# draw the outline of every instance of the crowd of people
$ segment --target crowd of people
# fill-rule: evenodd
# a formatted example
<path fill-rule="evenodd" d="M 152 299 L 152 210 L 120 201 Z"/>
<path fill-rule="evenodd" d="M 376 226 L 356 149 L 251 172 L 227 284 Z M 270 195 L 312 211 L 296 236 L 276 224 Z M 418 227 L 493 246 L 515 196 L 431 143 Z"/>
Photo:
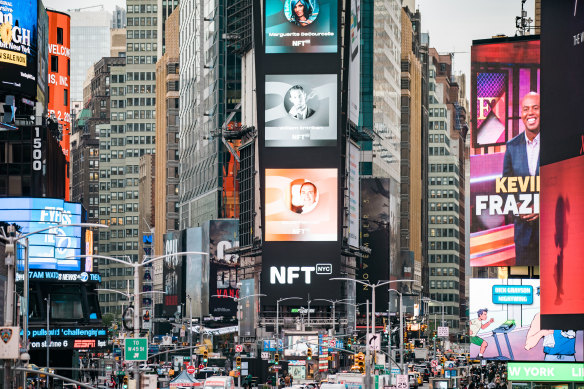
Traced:
<path fill-rule="evenodd" d="M 466 381 L 462 386 L 463 389 L 502 389 L 507 387 L 507 377 L 506 366 L 504 363 L 490 362 L 483 366 L 474 366 L 469 369 L 469 375 L 466 380 Z"/>

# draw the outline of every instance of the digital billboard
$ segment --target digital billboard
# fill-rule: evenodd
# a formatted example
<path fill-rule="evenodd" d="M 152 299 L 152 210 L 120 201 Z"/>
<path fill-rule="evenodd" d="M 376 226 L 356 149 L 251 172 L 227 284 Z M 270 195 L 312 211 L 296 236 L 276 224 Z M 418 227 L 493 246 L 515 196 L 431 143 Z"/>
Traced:
<path fill-rule="evenodd" d="M 338 0 L 265 0 L 265 41 L 266 53 L 336 53 L 338 42 L 338 9 Z"/>
<path fill-rule="evenodd" d="M 217 220 L 210 220 L 202 226 L 208 229 L 209 243 L 209 256 L 210 268 L 209 287 L 210 295 L 222 296 L 220 297 L 212 297 L 209 301 L 209 313 L 214 316 L 226 316 L 231 317 L 237 315 L 237 302 L 233 299 L 239 297 L 239 289 L 237 286 L 237 267 L 239 263 L 239 259 L 238 255 L 232 254 L 227 254 L 225 251 L 239 245 L 239 226 L 238 219 L 221 219 Z"/>
<path fill-rule="evenodd" d="M 575 329 L 548 329 L 542 324 L 540 310 L 540 279 L 471 279 L 469 287 L 470 297 L 469 305 L 470 351 L 471 358 L 478 356 L 490 360 L 541 361 L 583 361 L 583 332 Z"/>
<path fill-rule="evenodd" d="M 265 92 L 265 147 L 298 147 L 335 146 L 337 137 L 337 78 L 336 74 L 304 75 L 294 74 L 296 75 L 266 75 Z"/>
<path fill-rule="evenodd" d="M 563 2 L 543 1 L 542 6 L 542 30 L 541 41 L 542 63 L 542 118 L 545 129 L 542 134 L 541 159 L 541 215 L 542 221 L 540 270 L 542 286 L 542 322 L 555 328 L 575 327 L 584 329 L 583 277 L 581 255 L 578 248 L 584 237 L 581 227 L 582 214 L 584 150 L 584 122 L 581 112 L 581 102 L 584 98 L 584 91 L 580 87 L 584 82 L 582 71 L 584 64 L 584 2 Z"/>
<path fill-rule="evenodd" d="M 539 39 L 531 37 L 516 37 L 473 42 L 471 58 L 472 88 L 471 105 L 475 110 L 472 119 L 470 158 L 471 179 L 470 184 L 471 211 L 470 266 L 537 266 L 539 262 L 539 202 L 540 96 L 540 68 Z"/>
<path fill-rule="evenodd" d="M 265 241 L 337 241 L 338 236 L 337 215 L 337 190 L 338 186 L 337 169 L 266 169 L 265 176 L 266 183 L 265 204 Z"/>
<path fill-rule="evenodd" d="M 0 71 L 1 75 L 0 86 L 2 90 L 29 97 L 35 97 L 37 89 L 37 55 L 38 39 L 37 35 L 38 13 L 37 0 L 5 0 L 0 3 Z"/>
<path fill-rule="evenodd" d="M 360 12 L 360 0 L 351 0 L 350 17 L 350 49 L 348 86 L 349 94 L 349 120 L 358 127 L 359 124 L 360 102 L 360 46 L 361 15 Z"/>
<path fill-rule="evenodd" d="M 167 317 L 177 312 L 179 306 L 184 303 L 183 289 L 184 277 L 184 257 L 178 256 L 170 256 L 163 259 L 163 279 L 164 295 L 163 314 Z M 173 254 L 184 251 L 184 231 L 168 232 L 163 236 L 164 244 L 164 255 Z"/>
<path fill-rule="evenodd" d="M 81 204 L 66 202 L 60 199 L 40 198 L 3 198 L 0 207 L 0 220 L 9 223 L 15 223 L 21 227 L 21 233 L 23 234 L 60 224 L 81 224 Z M 81 255 L 81 227 L 60 227 L 29 236 L 29 269 L 76 271 L 81 270 L 81 258 L 67 259 L 67 257 Z"/>

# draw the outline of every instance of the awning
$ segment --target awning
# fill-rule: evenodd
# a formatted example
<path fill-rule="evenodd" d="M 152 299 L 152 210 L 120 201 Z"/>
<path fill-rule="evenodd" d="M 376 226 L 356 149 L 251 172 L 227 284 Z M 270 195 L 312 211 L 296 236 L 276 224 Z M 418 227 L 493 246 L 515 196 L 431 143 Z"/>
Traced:
<path fill-rule="evenodd" d="M 170 388 L 191 387 L 195 387 L 204 385 L 199 381 L 193 378 L 184 370 L 181 373 L 170 382 Z"/>

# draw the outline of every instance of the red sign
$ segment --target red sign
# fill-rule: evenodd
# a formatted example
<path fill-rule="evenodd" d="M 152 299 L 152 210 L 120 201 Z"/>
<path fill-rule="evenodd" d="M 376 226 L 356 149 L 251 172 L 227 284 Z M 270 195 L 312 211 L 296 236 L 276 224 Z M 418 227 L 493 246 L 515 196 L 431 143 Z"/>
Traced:
<path fill-rule="evenodd" d="M 73 348 L 74 347 L 75 349 L 80 348 L 80 349 L 87 348 L 95 348 L 96 339 L 75 339 Z"/>
<path fill-rule="evenodd" d="M 193 365 L 188 365 L 187 368 L 187 373 L 192 375 L 195 374 L 196 369 L 195 368 Z"/>
<path fill-rule="evenodd" d="M 243 345 L 240 344 L 235 346 L 235 351 L 238 352 L 243 352 Z"/>

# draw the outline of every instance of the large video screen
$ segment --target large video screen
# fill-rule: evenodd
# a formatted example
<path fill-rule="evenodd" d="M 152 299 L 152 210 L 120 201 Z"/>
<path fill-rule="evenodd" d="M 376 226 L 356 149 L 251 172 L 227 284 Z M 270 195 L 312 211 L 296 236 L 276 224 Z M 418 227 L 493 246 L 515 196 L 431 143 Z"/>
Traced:
<path fill-rule="evenodd" d="M 472 45 L 472 101 L 471 106 L 475 107 L 472 122 L 472 141 L 470 149 L 471 182 L 470 186 L 471 212 L 470 266 L 537 266 L 539 262 L 539 199 L 540 91 L 539 41 L 522 38 L 508 38 L 502 42 L 498 39 L 476 42 Z"/>
<path fill-rule="evenodd" d="M 336 145 L 337 133 L 337 78 L 336 74 L 302 75 L 266 75 L 265 94 L 265 147 L 301 147 L 332 146 Z"/>
<path fill-rule="evenodd" d="M 542 171 L 541 212 L 542 218 L 540 271 L 542 286 L 542 319 L 545 324 L 557 328 L 577 327 L 584 330 L 583 271 L 580 249 L 582 238 L 581 221 L 583 217 L 582 209 L 584 168 L 584 121 L 580 102 L 584 100 L 584 90 L 579 87 L 584 81 L 584 34 L 584 2 L 557 2 L 547 1 L 542 3 L 542 30 L 541 41 L 542 63 L 542 92 L 544 127 L 541 150 Z"/>
<path fill-rule="evenodd" d="M 583 332 L 575 329 L 547 329 L 541 324 L 540 304 L 540 280 L 534 279 L 471 279 L 469 287 L 470 298 L 469 307 L 470 316 L 469 320 L 470 352 L 471 358 L 479 356 L 489 360 L 544 361 L 556 361 L 560 362 L 583 361 Z"/>
<path fill-rule="evenodd" d="M 0 25 L 0 72 L 2 76 L 0 80 L 0 86 L 2 90 L 9 91 L 16 94 L 32 97 L 36 96 L 37 54 L 37 17 L 38 13 L 37 0 L 5 0 L 0 5 L 0 14 L 2 18 Z"/>
<path fill-rule="evenodd" d="M 20 233 L 24 234 L 49 227 L 53 225 L 68 224 L 81 224 L 81 204 L 66 202 L 60 199 L 38 198 L 3 198 L 0 207 L 0 220 L 9 223 L 14 223 L 21 227 Z M 48 230 L 29 236 L 29 269 L 35 269 L 77 271 L 81 270 L 81 258 L 66 258 L 81 254 L 81 227 L 60 227 Z"/>
<path fill-rule="evenodd" d="M 338 176 L 337 169 L 266 169 L 265 174 L 266 189 L 265 198 L 265 241 L 337 241 L 337 198 Z"/>
<path fill-rule="evenodd" d="M 337 0 L 266 0 L 265 6 L 266 18 L 266 53 L 336 53 L 338 42 L 337 24 L 338 12 Z"/>

